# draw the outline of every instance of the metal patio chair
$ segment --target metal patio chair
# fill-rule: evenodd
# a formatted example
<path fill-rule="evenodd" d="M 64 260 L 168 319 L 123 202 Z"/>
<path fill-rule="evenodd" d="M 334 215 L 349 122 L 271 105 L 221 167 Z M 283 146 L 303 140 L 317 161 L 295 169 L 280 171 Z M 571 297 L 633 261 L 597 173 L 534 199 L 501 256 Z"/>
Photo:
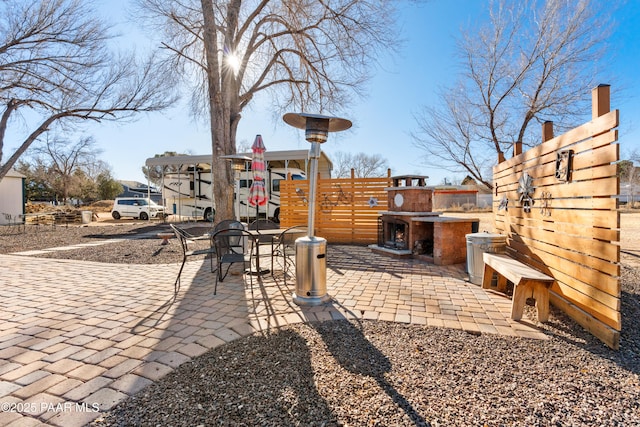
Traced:
<path fill-rule="evenodd" d="M 216 280 L 214 290 L 214 295 L 216 295 L 218 282 L 223 282 L 233 264 L 242 264 L 243 269 L 243 273 L 249 273 L 251 289 L 253 293 L 253 277 L 251 270 L 252 261 L 255 256 L 259 256 L 256 239 L 248 230 L 234 228 L 219 230 L 211 236 L 212 245 L 215 250 L 217 266 Z M 254 247 L 256 251 L 254 256 Z"/>
<path fill-rule="evenodd" d="M 223 220 L 214 226 L 214 232 L 221 230 L 228 229 L 244 229 L 244 225 L 240 221 L 233 219 L 226 219 L 228 220 Z"/>
<path fill-rule="evenodd" d="M 209 236 L 193 236 L 185 230 L 174 225 L 175 224 L 169 224 L 180 243 L 183 255 L 183 259 L 174 285 L 174 293 L 176 296 L 180 288 L 180 279 L 185 264 L 188 257 L 200 255 L 209 255 L 211 266 L 211 272 L 214 272 L 213 261 L 213 256 L 215 253 L 215 248 L 211 246 L 201 249 L 192 249 L 189 245 L 193 245 L 195 241 L 200 240 L 209 239 Z"/>
<path fill-rule="evenodd" d="M 294 264 L 295 254 L 295 242 L 298 237 L 308 234 L 307 226 L 292 226 L 285 229 L 276 237 L 272 254 L 272 258 L 275 259 L 282 258 L 284 275 L 284 282 L 286 283 L 289 265 Z"/>
<path fill-rule="evenodd" d="M 252 230 L 258 232 L 262 230 L 276 230 L 280 228 L 279 224 L 272 221 L 268 219 L 256 219 L 248 225 L 248 230 Z M 269 252 L 272 253 L 275 246 L 275 241 L 277 236 L 271 235 L 262 235 L 257 237 L 257 243 L 260 245 L 269 247 Z M 271 254 L 271 262 L 273 265 L 273 254 Z"/>

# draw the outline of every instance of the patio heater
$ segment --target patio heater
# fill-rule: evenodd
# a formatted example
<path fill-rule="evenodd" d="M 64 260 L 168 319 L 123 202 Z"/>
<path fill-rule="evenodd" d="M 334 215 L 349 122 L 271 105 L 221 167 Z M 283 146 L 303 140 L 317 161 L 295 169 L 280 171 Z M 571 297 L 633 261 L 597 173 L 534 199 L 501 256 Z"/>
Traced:
<path fill-rule="evenodd" d="M 288 113 L 283 116 L 283 120 L 291 126 L 305 130 L 305 139 L 312 144 L 309 152 L 310 166 L 308 209 L 308 235 L 297 239 L 295 243 L 296 258 L 296 288 L 292 298 L 296 304 L 310 306 L 319 305 L 327 302 L 330 298 L 326 291 L 326 239 L 314 235 L 315 208 L 318 166 L 318 159 L 320 155 L 320 145 L 328 140 L 328 132 L 335 132 L 349 129 L 352 125 L 351 120 L 314 114 L 300 113 Z"/>
<path fill-rule="evenodd" d="M 240 175 L 241 171 L 246 170 L 246 164 L 252 160 L 250 157 L 240 154 L 234 154 L 230 155 L 224 155 L 219 157 L 231 162 L 231 167 L 234 172 L 234 176 L 236 188 L 235 195 L 236 215 L 236 219 L 240 222 L 240 206 L 239 202 L 240 184 Z"/>

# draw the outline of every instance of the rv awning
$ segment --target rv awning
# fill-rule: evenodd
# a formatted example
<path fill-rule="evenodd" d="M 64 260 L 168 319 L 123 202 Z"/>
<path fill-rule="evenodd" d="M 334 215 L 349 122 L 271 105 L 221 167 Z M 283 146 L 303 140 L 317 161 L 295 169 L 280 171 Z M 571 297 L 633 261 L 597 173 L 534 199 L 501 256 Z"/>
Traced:
<path fill-rule="evenodd" d="M 279 167 L 283 168 L 292 167 L 304 170 L 308 172 L 308 150 L 291 150 L 271 151 L 267 150 L 264 154 L 265 161 L 268 163 L 269 167 Z M 145 164 L 148 167 L 154 166 L 185 165 L 198 165 L 203 164 L 209 166 L 211 163 L 211 155 L 187 155 L 183 156 L 155 157 L 146 159 Z M 332 163 L 325 153 L 321 151 L 318 166 L 318 172 L 322 178 L 330 178 L 333 167 Z M 238 156 L 245 156 L 251 158 L 251 152 L 246 153 L 238 153 Z"/>
<path fill-rule="evenodd" d="M 145 166 L 157 166 L 180 165 L 190 165 L 202 163 L 209 164 L 211 163 L 211 155 L 189 155 L 185 156 L 171 156 L 148 158 L 145 162 Z"/>

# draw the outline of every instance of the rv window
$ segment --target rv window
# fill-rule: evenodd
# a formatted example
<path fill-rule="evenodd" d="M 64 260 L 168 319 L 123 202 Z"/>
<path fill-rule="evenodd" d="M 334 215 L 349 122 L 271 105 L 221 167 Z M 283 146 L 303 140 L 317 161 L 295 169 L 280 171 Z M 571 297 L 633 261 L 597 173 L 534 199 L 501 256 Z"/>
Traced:
<path fill-rule="evenodd" d="M 272 191 L 276 192 L 280 192 L 280 179 L 273 179 L 272 182 Z"/>
<path fill-rule="evenodd" d="M 304 180 L 307 179 L 303 176 L 299 174 L 292 174 L 292 180 Z"/>
<path fill-rule="evenodd" d="M 244 179 L 240 180 L 240 188 L 248 188 L 251 186 L 252 182 L 252 180 L 249 180 Z"/>

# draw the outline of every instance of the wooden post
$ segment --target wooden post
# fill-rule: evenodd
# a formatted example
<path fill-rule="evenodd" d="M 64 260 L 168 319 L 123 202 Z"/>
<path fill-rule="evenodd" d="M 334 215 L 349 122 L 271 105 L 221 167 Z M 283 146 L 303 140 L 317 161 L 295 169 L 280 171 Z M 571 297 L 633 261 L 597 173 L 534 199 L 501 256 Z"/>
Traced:
<path fill-rule="evenodd" d="M 610 85 L 606 84 L 601 84 L 592 90 L 592 119 L 595 119 L 609 112 L 610 110 Z"/>
<path fill-rule="evenodd" d="M 500 163 L 505 161 L 504 152 L 500 151 L 498 154 L 498 163 Z"/>
<path fill-rule="evenodd" d="M 513 148 L 513 155 L 514 157 L 522 153 L 522 142 L 515 142 Z"/>
<path fill-rule="evenodd" d="M 554 137 L 553 122 L 551 121 L 547 121 L 542 124 L 542 142 L 544 142 L 548 141 Z"/>

